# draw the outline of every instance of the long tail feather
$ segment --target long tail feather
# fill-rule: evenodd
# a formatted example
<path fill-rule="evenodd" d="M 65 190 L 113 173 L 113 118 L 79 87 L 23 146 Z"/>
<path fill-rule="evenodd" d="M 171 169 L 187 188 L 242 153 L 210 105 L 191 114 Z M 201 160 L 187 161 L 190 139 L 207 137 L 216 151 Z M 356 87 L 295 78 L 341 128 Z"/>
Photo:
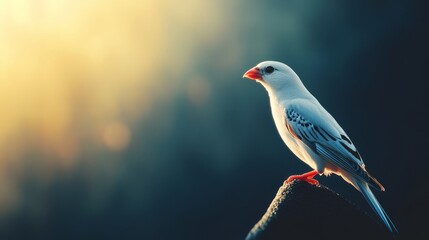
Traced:
<path fill-rule="evenodd" d="M 366 200 L 380 219 L 386 226 L 393 235 L 398 235 L 398 232 L 396 228 L 391 220 L 378 201 L 370 189 L 367 183 L 359 180 L 355 181 L 356 186 L 360 191 L 363 195 Z"/>

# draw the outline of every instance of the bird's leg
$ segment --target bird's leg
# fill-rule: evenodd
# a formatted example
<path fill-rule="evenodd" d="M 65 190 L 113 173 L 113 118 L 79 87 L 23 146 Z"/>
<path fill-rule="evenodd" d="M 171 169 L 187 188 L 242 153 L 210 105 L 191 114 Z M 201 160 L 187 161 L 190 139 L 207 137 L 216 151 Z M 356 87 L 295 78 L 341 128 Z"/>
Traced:
<path fill-rule="evenodd" d="M 301 175 L 294 175 L 290 176 L 286 181 L 285 179 L 285 183 L 289 183 L 293 181 L 294 180 L 298 180 L 305 181 L 313 185 L 319 185 L 319 183 L 317 180 L 313 179 L 314 176 L 318 174 L 319 173 L 315 170 L 305 173 Z"/>

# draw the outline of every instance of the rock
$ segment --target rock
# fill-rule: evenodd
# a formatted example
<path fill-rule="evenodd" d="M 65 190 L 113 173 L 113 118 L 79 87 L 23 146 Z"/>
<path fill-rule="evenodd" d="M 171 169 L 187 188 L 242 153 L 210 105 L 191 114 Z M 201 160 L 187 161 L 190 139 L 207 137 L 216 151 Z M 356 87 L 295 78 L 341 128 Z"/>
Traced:
<path fill-rule="evenodd" d="M 264 215 L 248 234 L 245 240 L 265 240 L 308 239 L 392 239 L 392 237 L 385 227 L 368 214 L 346 200 L 338 194 L 324 186 L 316 186 L 300 181 L 294 181 L 280 187 L 277 194 Z"/>

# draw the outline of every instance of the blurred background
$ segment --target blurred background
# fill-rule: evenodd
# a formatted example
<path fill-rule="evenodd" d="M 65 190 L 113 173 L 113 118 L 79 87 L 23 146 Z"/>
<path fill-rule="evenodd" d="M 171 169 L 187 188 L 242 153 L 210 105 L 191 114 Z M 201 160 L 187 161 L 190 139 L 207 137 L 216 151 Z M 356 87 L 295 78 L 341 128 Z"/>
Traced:
<path fill-rule="evenodd" d="M 49 0 L 27 1 L 0 1 L 0 239 L 242 239 L 263 214 L 278 188 L 289 175 L 306 172 L 310 169 L 290 153 L 279 137 L 272 120 L 267 93 L 258 83 L 241 78 L 244 72 L 263 60 L 277 60 L 287 63 L 296 71 L 308 88 L 347 131 L 365 160 L 368 169 L 388 190 L 376 195 L 397 226 L 404 239 L 414 239 L 425 230 L 425 218 L 429 212 L 427 171 L 429 164 L 426 152 L 428 141 L 427 75 L 429 59 L 428 43 L 429 35 L 427 8 L 417 1 L 302 1 L 298 0 L 246 1 L 199 1 L 193 0 L 171 1 L 115 1 L 111 0 L 61 1 Z M 371 212 L 360 194 L 336 176 L 318 178 L 321 183 L 342 194 L 365 210 Z"/>

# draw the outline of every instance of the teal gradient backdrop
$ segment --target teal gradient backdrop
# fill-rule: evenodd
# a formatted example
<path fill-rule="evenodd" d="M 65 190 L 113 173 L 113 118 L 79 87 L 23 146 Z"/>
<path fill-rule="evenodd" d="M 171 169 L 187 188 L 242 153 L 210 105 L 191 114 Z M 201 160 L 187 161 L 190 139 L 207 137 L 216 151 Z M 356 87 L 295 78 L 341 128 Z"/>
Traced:
<path fill-rule="evenodd" d="M 422 1 L 243 1 L 158 1 L 124 2 L 92 0 L 83 2 L 29 1 L 0 1 L 0 51 L 0 122 L 0 238 L 8 239 L 243 239 L 265 210 L 278 188 L 289 175 L 310 170 L 286 148 L 277 133 L 271 115 L 266 91 L 256 83 L 242 78 L 244 71 L 264 60 L 282 61 L 294 69 L 307 87 L 346 130 L 364 158 L 368 170 L 387 188 L 385 193 L 375 193 L 405 239 L 414 239 L 425 230 L 425 222 L 420 221 L 429 210 L 426 172 L 429 166 L 427 158 L 428 130 L 427 85 L 429 28 L 426 7 Z M 318 178 L 321 183 L 340 193 L 366 210 L 371 211 L 359 193 L 336 176 Z"/>

